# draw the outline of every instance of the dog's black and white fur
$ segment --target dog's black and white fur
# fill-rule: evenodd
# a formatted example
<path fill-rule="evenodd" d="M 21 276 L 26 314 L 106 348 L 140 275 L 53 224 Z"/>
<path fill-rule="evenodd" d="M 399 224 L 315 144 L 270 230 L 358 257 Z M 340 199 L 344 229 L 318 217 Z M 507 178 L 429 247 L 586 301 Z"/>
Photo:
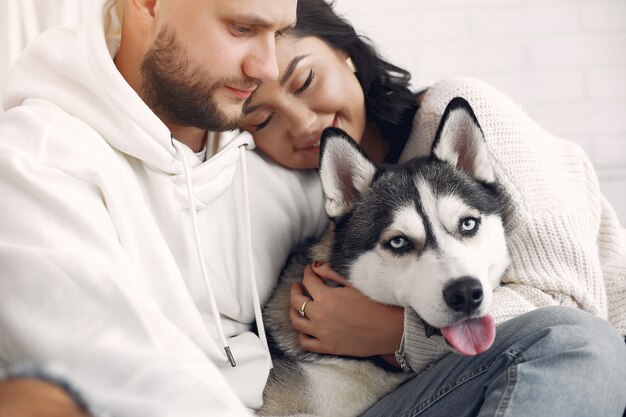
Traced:
<path fill-rule="evenodd" d="M 469 104 L 463 98 L 454 98 L 445 110 L 429 157 L 414 159 L 403 164 L 376 166 L 344 132 L 335 128 L 326 129 L 321 140 L 321 160 L 320 171 L 327 213 L 332 220 L 326 234 L 307 251 L 295 254 L 283 273 L 279 285 L 264 310 L 264 318 L 271 343 L 274 366 L 264 393 L 264 405 L 258 412 L 263 415 L 357 416 L 407 378 L 409 374 L 390 371 L 379 366 L 374 361 L 308 353 L 301 350 L 296 332 L 289 321 L 289 286 L 302 278 L 304 265 L 314 260 L 326 261 L 365 295 L 380 303 L 413 308 L 428 325 L 441 329 L 463 321 L 485 316 L 489 311 L 493 291 L 508 264 L 503 217 L 507 200 L 498 186 L 487 152 L 482 131 Z"/>

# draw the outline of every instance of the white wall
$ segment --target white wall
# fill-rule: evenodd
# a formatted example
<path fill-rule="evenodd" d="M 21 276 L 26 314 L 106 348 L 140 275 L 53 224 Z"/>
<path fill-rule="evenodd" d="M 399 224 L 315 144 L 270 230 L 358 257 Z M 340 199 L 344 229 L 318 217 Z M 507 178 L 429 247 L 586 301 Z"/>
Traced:
<path fill-rule="evenodd" d="M 336 9 L 353 23 L 358 30 L 372 39 L 384 55 L 412 73 L 415 87 L 425 86 L 445 76 L 455 75 L 472 76 L 486 81 L 507 94 L 548 131 L 579 143 L 586 151 L 595 165 L 604 194 L 609 198 L 620 217 L 622 225 L 626 227 L 626 0 L 336 0 Z"/>

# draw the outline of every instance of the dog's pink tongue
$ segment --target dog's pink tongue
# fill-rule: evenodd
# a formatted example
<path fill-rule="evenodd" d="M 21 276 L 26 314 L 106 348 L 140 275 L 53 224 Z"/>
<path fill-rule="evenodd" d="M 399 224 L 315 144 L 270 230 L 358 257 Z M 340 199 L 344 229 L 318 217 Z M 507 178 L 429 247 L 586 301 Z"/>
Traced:
<path fill-rule="evenodd" d="M 445 339 L 460 353 L 467 356 L 473 356 L 482 353 L 491 347 L 495 338 L 495 322 L 491 315 L 487 315 L 479 318 L 469 319 L 448 327 L 441 328 L 441 332 Z"/>

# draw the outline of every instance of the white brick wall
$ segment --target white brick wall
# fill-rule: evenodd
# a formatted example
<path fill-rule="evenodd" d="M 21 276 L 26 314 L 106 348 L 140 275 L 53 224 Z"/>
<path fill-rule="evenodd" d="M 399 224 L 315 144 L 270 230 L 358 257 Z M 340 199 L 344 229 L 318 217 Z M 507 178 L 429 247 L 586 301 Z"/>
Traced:
<path fill-rule="evenodd" d="M 579 143 L 587 152 L 594 163 L 604 192 L 619 214 L 622 224 L 626 226 L 626 106 L 626 0 L 335 0 L 339 11 L 352 21 L 359 30 L 370 37 L 391 61 L 412 71 L 415 87 L 425 86 L 445 76 L 462 75 L 483 79 L 506 93 L 549 131 Z M 9 64 L 17 48 L 49 24 L 76 20 L 91 0 L 55 0 L 54 5 L 48 0 L 0 0 L 0 89 Z"/>
<path fill-rule="evenodd" d="M 415 87 L 425 86 L 445 76 L 457 75 L 472 76 L 482 79 L 506 93 L 547 130 L 578 143 L 585 149 L 596 167 L 603 191 L 618 212 L 622 225 L 626 226 L 626 0 L 384 0 L 335 0 L 337 10 L 354 23 L 357 30 L 368 36 L 391 61 L 412 72 Z"/>

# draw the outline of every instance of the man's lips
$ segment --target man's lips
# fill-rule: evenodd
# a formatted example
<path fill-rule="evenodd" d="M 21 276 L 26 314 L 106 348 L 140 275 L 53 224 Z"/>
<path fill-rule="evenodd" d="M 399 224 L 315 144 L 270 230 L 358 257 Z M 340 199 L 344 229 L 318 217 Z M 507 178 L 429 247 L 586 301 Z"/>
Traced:
<path fill-rule="evenodd" d="M 226 86 L 224 87 L 228 90 L 236 97 L 244 100 L 250 97 L 257 87 L 256 86 L 251 88 L 237 88 L 230 86 Z"/>

